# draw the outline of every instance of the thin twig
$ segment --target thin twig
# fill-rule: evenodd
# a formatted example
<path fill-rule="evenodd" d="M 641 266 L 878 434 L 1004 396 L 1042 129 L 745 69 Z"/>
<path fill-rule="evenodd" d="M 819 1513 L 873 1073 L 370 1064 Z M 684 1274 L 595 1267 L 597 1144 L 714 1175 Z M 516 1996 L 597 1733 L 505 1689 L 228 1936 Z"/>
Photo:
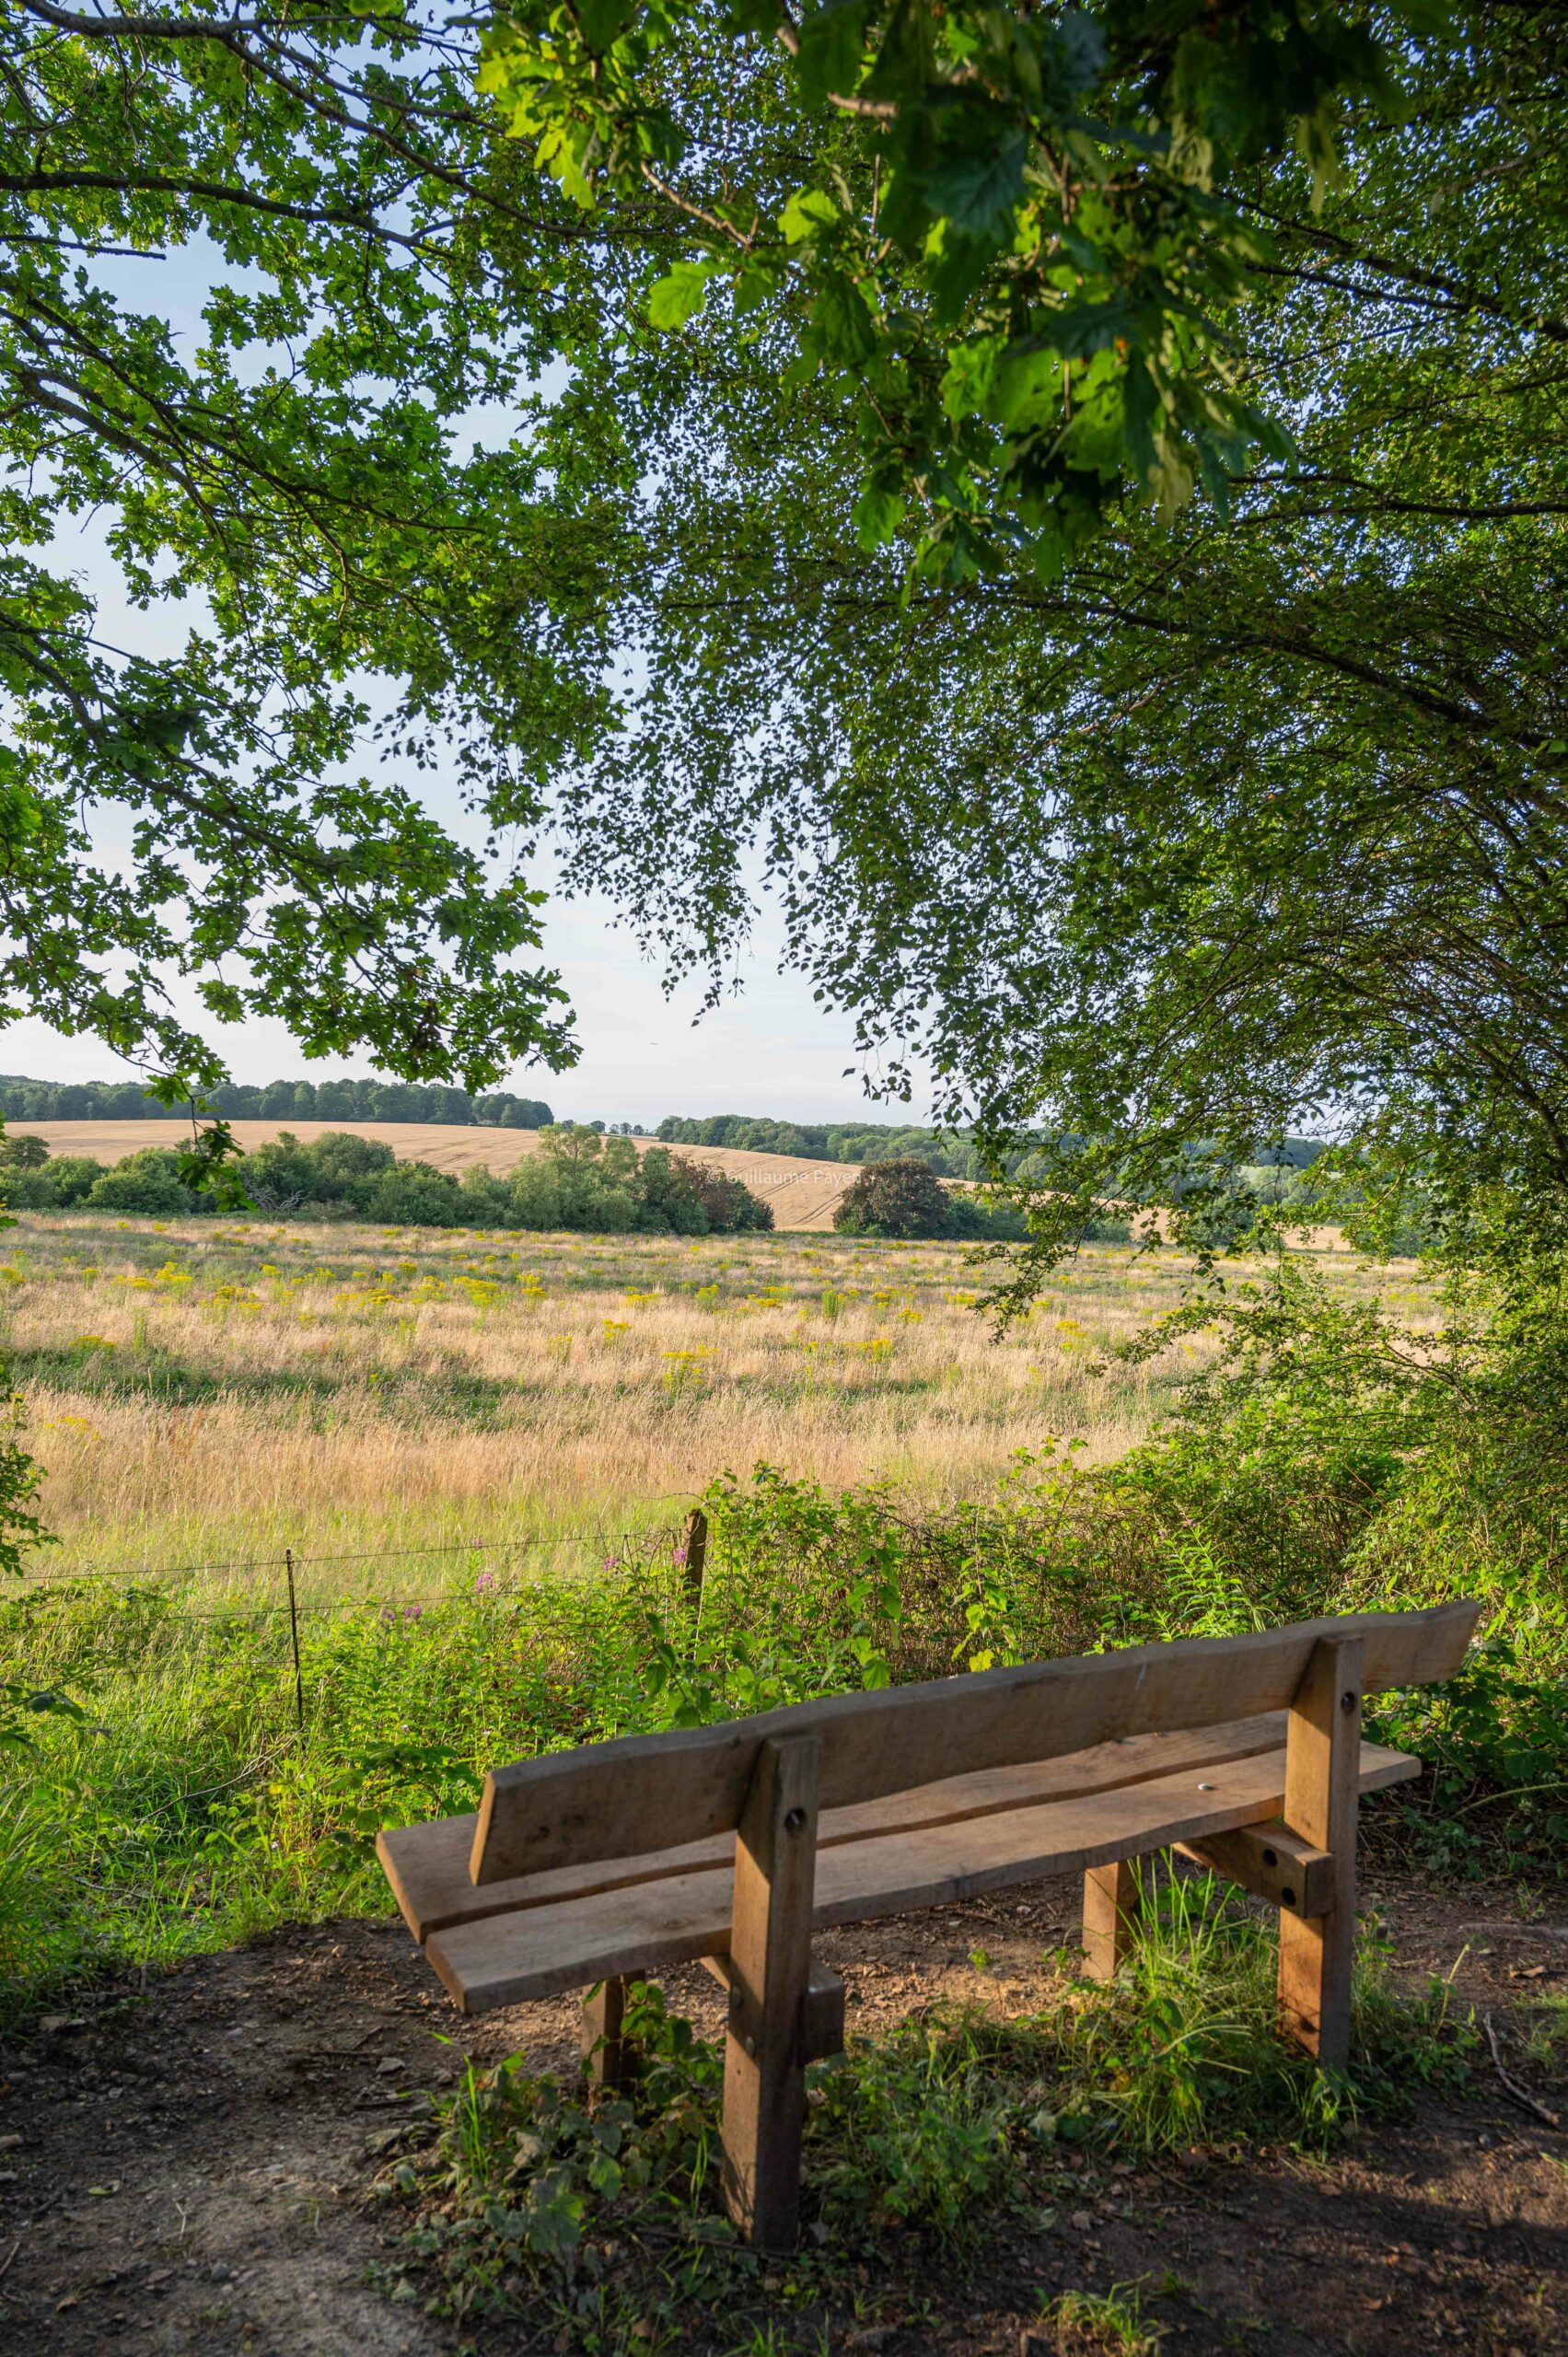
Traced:
<path fill-rule="evenodd" d="M 1496 2074 L 1504 2090 L 1516 2105 L 1555 2131 L 1561 2124 L 1559 2117 L 1511 2077 L 1502 2061 L 1498 2038 L 1492 2014 L 1486 2012 L 1482 2018 Z"/>
<path fill-rule="evenodd" d="M 1533 1937 L 1559 1944 L 1568 1944 L 1568 1926 L 1561 1926 L 1518 1922 L 1476 1922 L 1463 1924 L 1460 1928 L 1464 1933 L 1497 1937 Z"/>
<path fill-rule="evenodd" d="M 7 2272 L 19 2249 L 21 2237 L 17 2235 L 4 2261 L 0 2263 L 0 2279 Z M 0 2298 L 25 2309 L 29 2304 L 0 2288 Z"/>

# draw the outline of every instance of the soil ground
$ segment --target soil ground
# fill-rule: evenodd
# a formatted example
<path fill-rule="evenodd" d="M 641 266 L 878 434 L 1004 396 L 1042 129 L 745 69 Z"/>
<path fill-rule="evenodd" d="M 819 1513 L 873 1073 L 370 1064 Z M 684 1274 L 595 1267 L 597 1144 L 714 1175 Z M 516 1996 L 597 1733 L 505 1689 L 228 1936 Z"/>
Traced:
<path fill-rule="evenodd" d="M 109 1983 L 0 2050 L 0 2349 L 79 2357 L 114 2346 L 171 2357 L 447 2357 L 471 2340 L 369 2285 L 404 2222 L 366 2200 L 373 2133 L 397 2119 L 401 2091 L 450 2081 L 463 2048 L 487 2061 L 523 2045 L 537 2061 L 563 2061 L 575 2048 L 575 2005 L 552 2001 L 461 2025 L 399 1924 L 344 1920 L 280 1933 L 145 1981 Z M 1081 2205 L 1031 2238 L 993 2241 L 966 2273 L 877 2283 L 829 2333 L 830 2347 L 995 2357 L 1056 2347 L 1038 2331 L 1042 2299 L 1142 2281 L 1145 2319 L 1163 2328 L 1167 2352 L 1359 2353 L 1359 2357 L 1560 2357 L 1568 2347 L 1568 2136 L 1509 2098 L 1483 2056 L 1464 2100 L 1427 2098 L 1367 2130 L 1326 2165 L 1281 2149 L 1182 2160 L 1143 2171 L 1084 2167 Z M 1008 1899 L 823 1936 L 817 1952 L 848 1979 L 851 2026 L 868 2031 L 940 1994 L 975 1993 L 978 1947 L 998 1998 L 1024 2006 L 1040 1985 L 1042 1950 L 1073 1936 L 1074 1889 L 1063 1882 Z M 1513 1895 L 1477 1887 L 1438 1895 L 1408 1876 L 1383 1875 L 1369 1889 L 1405 1974 L 1455 1973 L 1456 1997 L 1494 2015 L 1507 2060 L 1513 2011 L 1568 1976 L 1568 1932 L 1522 1921 Z M 670 1998 L 710 2035 L 720 2026 L 715 1985 L 696 1969 L 667 1977 Z M 485 2357 L 551 2348 L 552 2330 L 540 2323 L 487 2328 L 479 2337 Z"/>

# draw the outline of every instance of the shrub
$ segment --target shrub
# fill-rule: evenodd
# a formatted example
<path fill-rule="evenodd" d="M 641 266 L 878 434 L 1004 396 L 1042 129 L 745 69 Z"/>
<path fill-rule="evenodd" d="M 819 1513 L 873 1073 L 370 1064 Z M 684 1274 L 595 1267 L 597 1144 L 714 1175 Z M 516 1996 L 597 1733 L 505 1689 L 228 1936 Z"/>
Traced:
<path fill-rule="evenodd" d="M 683 1185 L 705 1213 L 708 1230 L 714 1233 L 771 1233 L 775 1224 L 772 1206 L 734 1177 L 712 1166 L 678 1156 L 669 1158 Z M 653 1148 L 644 1156 L 644 1174 L 657 1150 Z"/>
<path fill-rule="evenodd" d="M 344 1132 L 327 1132 L 305 1144 L 292 1132 L 285 1131 L 243 1157 L 237 1167 L 238 1177 L 251 1202 L 262 1212 L 276 1213 L 297 1208 L 324 1207 L 368 1213 L 377 1182 L 398 1167 L 390 1146 Z"/>
<path fill-rule="evenodd" d="M 540 1131 L 539 1149 L 519 1163 L 511 1179 L 509 1225 L 534 1230 L 561 1229 L 610 1234 L 633 1232 L 639 1223 L 636 1149 L 628 1139 L 605 1136 L 587 1125 L 563 1123 Z"/>
<path fill-rule="evenodd" d="M 183 1184 L 179 1177 L 180 1156 L 168 1149 L 153 1147 L 134 1154 L 93 1181 L 86 1199 L 91 1206 L 117 1212 L 159 1216 L 176 1216 L 212 1212 L 217 1208 L 212 1197 L 199 1193 Z"/>
<path fill-rule="evenodd" d="M 840 1202 L 834 1215 L 834 1229 L 845 1234 L 892 1238 L 940 1237 L 951 1232 L 954 1210 L 947 1191 L 924 1162 L 912 1155 L 900 1155 L 864 1166 Z"/>
<path fill-rule="evenodd" d="M 396 1161 L 370 1182 L 366 1210 L 370 1219 L 386 1225 L 457 1226 L 464 1223 L 464 1203 L 457 1179 L 420 1160 Z"/>
<path fill-rule="evenodd" d="M 655 1232 L 666 1230 L 683 1235 L 708 1234 L 716 1224 L 711 1216 L 708 1201 L 691 1178 L 691 1167 L 658 1146 L 643 1155 L 634 1182 L 644 1213 L 639 1225 Z"/>
<path fill-rule="evenodd" d="M 105 1166 L 92 1157 L 70 1156 L 49 1159 L 41 1167 L 0 1168 L 0 1199 L 8 1208 L 48 1211 L 64 1208 L 87 1201 L 96 1181 L 105 1175 Z"/>

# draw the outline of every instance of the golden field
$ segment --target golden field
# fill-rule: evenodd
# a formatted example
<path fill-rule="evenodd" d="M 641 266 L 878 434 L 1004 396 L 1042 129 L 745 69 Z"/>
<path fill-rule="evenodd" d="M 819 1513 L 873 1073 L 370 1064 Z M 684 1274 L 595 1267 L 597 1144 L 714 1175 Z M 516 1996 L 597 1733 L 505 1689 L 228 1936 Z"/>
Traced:
<path fill-rule="evenodd" d="M 540 1132 L 469 1125 L 318 1120 L 238 1120 L 229 1124 L 237 1143 L 246 1153 L 288 1131 L 307 1144 L 326 1132 L 345 1131 L 389 1144 L 399 1160 L 422 1160 L 455 1175 L 476 1164 L 504 1175 L 538 1146 Z M 674 1151 L 735 1176 L 772 1205 L 778 1229 L 830 1232 L 834 1209 L 861 1166 L 711 1147 L 679 1147 Z M 132 1120 L 65 1120 L 11 1124 L 14 1132 L 42 1137 L 53 1156 L 87 1155 L 110 1166 L 149 1146 L 180 1148 L 187 1140 L 180 1122 L 153 1119 Z M 659 1141 L 643 1136 L 633 1141 L 642 1152 Z"/>
<path fill-rule="evenodd" d="M 805 1237 L 594 1238 L 211 1219 L 174 1222 L 25 1213 L 3 1241 L 0 1342 L 27 1407 L 27 1444 L 45 1468 L 42 1515 L 61 1541 L 42 1560 L 51 1576 L 99 1568 L 120 1574 L 273 1560 L 287 1547 L 319 1566 L 306 1582 L 386 1584 L 386 1550 L 408 1550 L 404 1582 L 442 1576 L 438 1550 L 482 1542 L 529 1550 L 527 1560 L 592 1561 L 669 1522 L 716 1472 L 765 1460 L 835 1486 L 881 1475 L 929 1495 L 971 1492 L 993 1480 L 1014 1452 L 1074 1435 L 1096 1458 L 1118 1454 L 1144 1432 L 1206 1346 L 1191 1341 L 1136 1368 L 1101 1361 L 1101 1351 L 1179 1299 L 1186 1265 L 1174 1254 L 1092 1246 L 1055 1276 L 1032 1315 L 998 1339 L 979 1303 L 990 1276 L 963 1247 Z M 1341 1264 L 1346 1285 L 1374 1283 Z M 1411 1282 L 1383 1271 L 1380 1290 Z"/>

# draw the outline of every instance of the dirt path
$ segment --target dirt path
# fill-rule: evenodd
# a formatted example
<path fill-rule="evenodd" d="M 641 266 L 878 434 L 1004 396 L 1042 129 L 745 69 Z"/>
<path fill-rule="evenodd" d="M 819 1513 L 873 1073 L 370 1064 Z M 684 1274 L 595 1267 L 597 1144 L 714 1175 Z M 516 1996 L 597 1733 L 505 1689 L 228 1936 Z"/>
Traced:
<path fill-rule="evenodd" d="M 113 2343 L 174 2357 L 450 2357 L 466 2340 L 369 2285 L 382 2248 L 381 2214 L 364 2206 L 369 2135 L 397 2117 L 398 2092 L 455 2076 L 457 2023 L 400 1926 L 342 1922 L 277 1935 L 129 1988 L 118 1984 L 0 2051 L 0 2348 L 85 2357 Z M 1044 2296 L 1144 2279 L 1145 2313 L 1166 2328 L 1167 2351 L 1476 2357 L 1558 2357 L 1568 2348 L 1568 2138 L 1507 2101 L 1487 2074 L 1465 2104 L 1423 2100 L 1324 2166 L 1282 2151 L 1145 2170 L 1084 2168 L 1081 2204 L 1031 2237 L 990 2249 L 971 2278 L 913 2293 L 895 2281 L 876 2287 L 877 2323 L 833 2332 L 830 2347 L 1017 2354 Z M 974 1992 L 973 1950 L 984 1947 L 998 1992 L 1027 2003 L 1043 1945 L 1070 1933 L 1074 1892 L 1064 1883 L 1011 1900 L 824 1937 L 819 1952 L 850 1980 L 852 2026 L 868 2029 L 942 1991 Z M 1459 1965 L 1458 1994 L 1497 2012 L 1568 1977 L 1568 1944 L 1522 1923 L 1504 1893 L 1442 1898 L 1387 1878 L 1375 1894 L 1403 1969 L 1419 1976 Z M 468 2050 L 490 2058 L 523 2044 L 539 2061 L 565 2060 L 575 2038 L 575 2009 L 566 2001 L 519 2008 L 462 2030 Z M 714 1985 L 696 1971 L 669 1977 L 670 1996 L 711 2034 L 719 2026 Z M 480 2336 L 485 2354 L 551 2346 L 516 2326 Z"/>

